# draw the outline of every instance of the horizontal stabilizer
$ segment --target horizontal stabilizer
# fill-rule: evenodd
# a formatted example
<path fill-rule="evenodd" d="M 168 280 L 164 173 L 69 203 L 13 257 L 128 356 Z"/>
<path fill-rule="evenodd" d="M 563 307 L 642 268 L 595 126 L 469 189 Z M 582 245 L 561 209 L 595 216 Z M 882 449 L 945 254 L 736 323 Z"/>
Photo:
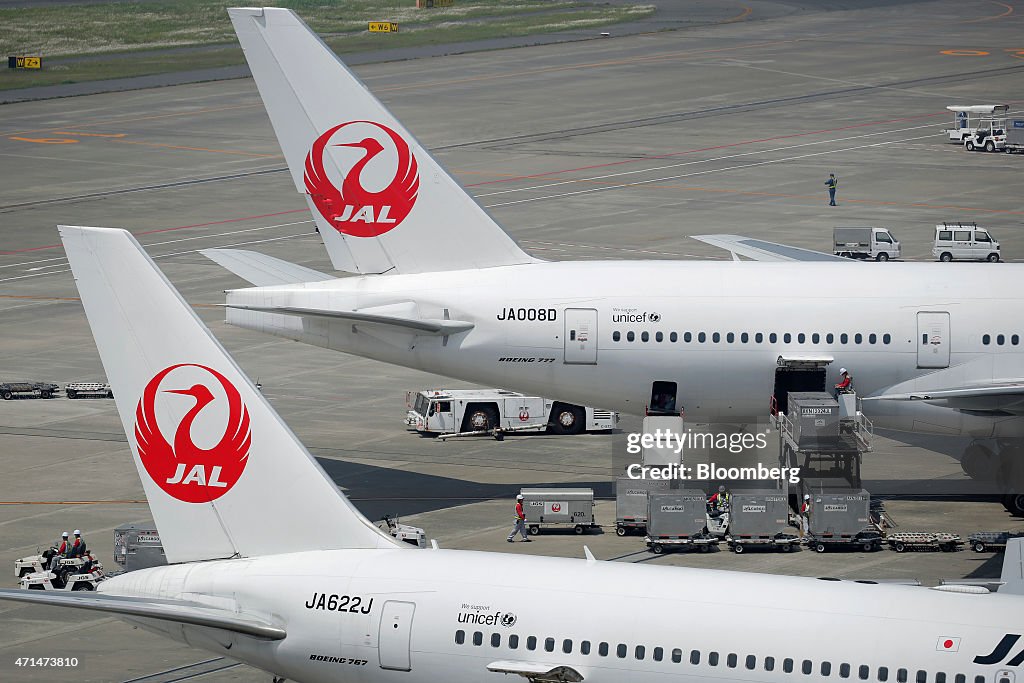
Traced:
<path fill-rule="evenodd" d="M 735 256 L 743 256 L 756 261 L 789 262 L 793 261 L 814 262 L 832 261 L 837 262 L 850 262 L 848 259 L 826 253 L 761 240 L 737 235 L 697 235 L 692 238 L 729 251 Z"/>
<path fill-rule="evenodd" d="M 993 385 L 931 390 L 924 390 L 865 397 L 863 401 L 916 401 L 939 402 L 952 409 L 982 413 L 994 413 L 1002 415 L 1024 415 L 1024 382 L 1008 382 Z"/>
<path fill-rule="evenodd" d="M 235 612 L 186 601 L 130 597 L 79 592 L 67 593 L 13 589 L 0 589 L 0 600 L 8 600 L 67 608 L 76 608 L 107 612 L 125 616 L 138 617 L 215 628 L 269 640 L 283 640 L 287 633 L 281 626 Z"/>
<path fill-rule="evenodd" d="M 265 306 L 234 304 L 226 304 L 225 308 L 289 315 L 316 317 L 364 324 L 379 325 L 400 331 L 406 331 L 417 335 L 438 336 L 452 335 L 467 331 L 474 327 L 473 323 L 465 321 L 400 317 L 361 311 L 349 311 L 281 306 Z"/>
<path fill-rule="evenodd" d="M 488 671 L 496 673 L 515 674 L 527 679 L 533 683 L 579 683 L 585 679 L 578 671 L 569 666 L 525 661 L 502 660 L 490 663 L 487 667 Z"/>
<path fill-rule="evenodd" d="M 229 271 L 256 286 L 271 286 L 330 280 L 335 278 L 330 275 L 260 253 L 246 250 L 226 249 L 203 249 L 200 253 Z"/>

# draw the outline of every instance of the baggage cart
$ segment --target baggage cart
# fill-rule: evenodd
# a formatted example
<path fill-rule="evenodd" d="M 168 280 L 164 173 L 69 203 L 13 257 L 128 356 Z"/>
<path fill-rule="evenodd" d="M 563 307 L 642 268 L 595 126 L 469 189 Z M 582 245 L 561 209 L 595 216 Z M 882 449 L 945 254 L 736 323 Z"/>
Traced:
<path fill-rule="evenodd" d="M 886 540 L 890 548 L 897 552 L 918 551 L 931 551 L 954 552 L 963 548 L 964 543 L 959 535 L 946 532 L 929 532 L 912 531 L 908 532 L 899 532 L 887 535 Z"/>
<path fill-rule="evenodd" d="M 751 548 L 760 548 L 790 552 L 799 548 L 800 540 L 789 523 L 789 510 L 788 495 L 776 490 L 750 490 L 731 493 L 729 531 L 726 539 L 729 547 L 735 553 L 740 554 Z"/>
<path fill-rule="evenodd" d="M 537 535 L 542 528 L 555 527 L 572 528 L 577 535 L 597 529 L 594 514 L 594 497 L 593 488 L 553 489 L 522 489 L 523 503 L 527 526 L 530 534 Z"/>
<path fill-rule="evenodd" d="M 671 482 L 666 480 L 634 479 L 627 477 L 621 477 L 616 480 L 616 534 L 621 537 L 625 536 L 630 533 L 645 533 L 647 526 L 648 504 L 648 495 L 652 493 L 664 493 L 669 491 Z"/>
<path fill-rule="evenodd" d="M 114 529 L 114 561 L 125 571 L 134 571 L 140 569 L 167 565 L 167 561 L 159 534 L 154 524 L 150 522 L 146 524 L 124 524 Z"/>
<path fill-rule="evenodd" d="M 707 532 L 707 521 L 706 496 L 702 490 L 681 490 L 671 493 L 651 493 L 648 497 L 648 522 L 645 542 L 649 550 L 658 555 L 669 549 L 698 549 L 703 552 L 708 552 L 713 547 L 717 547 L 721 539 Z"/>
<path fill-rule="evenodd" d="M 852 548 L 859 546 L 864 552 L 873 552 L 881 549 L 883 541 L 880 532 L 870 524 L 870 495 L 865 489 L 827 489 L 810 495 L 812 502 L 808 546 L 821 553 L 829 549 Z"/>
<path fill-rule="evenodd" d="M 1008 541 L 1014 538 L 1024 537 L 1024 533 L 1017 533 L 1006 531 L 982 531 L 970 534 L 968 538 L 968 543 L 972 550 L 979 553 L 989 551 L 993 551 L 998 552 L 1005 551 Z"/>

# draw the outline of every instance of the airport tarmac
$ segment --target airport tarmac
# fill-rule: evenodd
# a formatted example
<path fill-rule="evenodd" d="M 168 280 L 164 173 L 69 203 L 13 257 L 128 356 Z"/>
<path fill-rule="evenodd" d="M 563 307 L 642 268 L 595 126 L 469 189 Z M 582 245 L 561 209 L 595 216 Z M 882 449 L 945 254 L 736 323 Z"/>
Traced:
<path fill-rule="evenodd" d="M 365 66 L 356 70 L 366 83 L 532 255 L 554 259 L 729 258 L 687 235 L 732 232 L 825 251 L 836 225 L 882 225 L 895 231 L 909 260 L 928 260 L 934 223 L 974 220 L 991 228 L 1009 261 L 1023 260 L 1020 156 L 969 153 L 945 141 L 946 104 L 1015 101 L 1024 88 L 1021 15 L 1004 2 L 898 4 L 759 20 L 757 2 L 746 19 L 700 29 Z M 637 537 L 543 534 L 532 545 L 506 545 L 513 497 L 520 487 L 548 484 L 591 486 L 606 498 L 598 504 L 599 522 L 611 526 L 612 435 L 533 436 L 441 442 L 407 433 L 403 426 L 405 390 L 461 383 L 224 326 L 221 290 L 245 284 L 195 252 L 204 248 L 238 245 L 328 272 L 329 262 L 287 171 L 252 80 L 236 80 L 3 106 L 0 115 L 0 380 L 89 381 L 104 377 L 54 226 L 59 223 L 121 227 L 131 230 L 332 476 L 370 518 L 395 511 L 446 547 L 581 556 L 583 542 L 601 559 L 854 578 L 949 578 L 998 575 L 1000 556 L 988 554 L 893 553 L 649 555 Z M 0 567 L 69 529 L 79 528 L 110 569 L 113 527 L 149 517 L 112 401 L 59 399 L 0 402 Z M 0 681 L 253 680 L 257 673 L 134 629 L 114 618 L 0 603 Z M 913 480 L 922 493 L 888 503 L 902 530 L 1021 529 L 999 504 L 980 499 L 952 456 L 964 441 L 886 436 L 864 462 L 865 477 L 876 482 Z M 17 667 L 17 657 L 78 657 L 74 671 Z M 839 178 L 838 207 L 828 207 L 824 180 L 832 170 Z M 811 286 L 857 288 L 857 276 Z"/>

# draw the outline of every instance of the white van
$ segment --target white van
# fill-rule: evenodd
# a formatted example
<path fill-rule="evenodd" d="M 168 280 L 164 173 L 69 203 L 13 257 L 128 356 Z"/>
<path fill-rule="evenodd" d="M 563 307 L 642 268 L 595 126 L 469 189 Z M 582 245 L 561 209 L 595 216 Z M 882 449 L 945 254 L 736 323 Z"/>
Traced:
<path fill-rule="evenodd" d="M 972 223 L 945 223 L 936 226 L 933 250 L 933 254 L 939 261 L 948 262 L 954 260 L 970 260 L 996 262 L 1001 260 L 999 242 L 993 239 L 987 229 L 981 228 Z"/>

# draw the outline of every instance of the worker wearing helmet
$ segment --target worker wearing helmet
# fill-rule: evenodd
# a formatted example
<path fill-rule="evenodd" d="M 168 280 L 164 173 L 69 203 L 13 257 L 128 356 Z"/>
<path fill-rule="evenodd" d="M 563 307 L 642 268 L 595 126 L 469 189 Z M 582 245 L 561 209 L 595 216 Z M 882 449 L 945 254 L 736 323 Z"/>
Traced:
<path fill-rule="evenodd" d="M 845 367 L 840 369 L 840 381 L 834 386 L 836 397 L 840 394 L 845 393 L 853 393 L 852 381 L 852 377 Z"/>
<path fill-rule="evenodd" d="M 63 531 L 61 538 L 61 542 L 56 551 L 49 558 L 49 568 L 51 571 L 55 569 L 61 558 L 65 557 L 69 546 L 69 532 Z"/>
<path fill-rule="evenodd" d="M 84 539 L 81 538 L 81 530 L 77 529 L 73 532 L 75 537 L 68 551 L 68 557 L 77 558 L 81 557 L 85 554 L 86 546 Z"/>
<path fill-rule="evenodd" d="M 728 510 L 729 506 L 730 498 L 724 485 L 720 485 L 717 492 L 710 497 L 708 502 L 712 512 L 715 513 L 720 513 Z"/>
<path fill-rule="evenodd" d="M 523 505 L 523 495 L 519 494 L 516 499 L 515 512 L 515 521 L 513 529 L 507 538 L 507 542 L 514 543 L 514 538 L 517 533 L 521 534 L 523 542 L 531 542 L 528 536 L 525 521 L 525 513 Z"/>
<path fill-rule="evenodd" d="M 830 173 L 829 178 L 824 182 L 828 190 L 830 199 L 829 206 L 836 206 L 835 197 L 838 185 L 838 181 L 834 173 Z"/>
<path fill-rule="evenodd" d="M 805 494 L 800 508 L 801 536 L 806 536 L 809 532 L 812 509 L 812 503 L 810 494 Z"/>

